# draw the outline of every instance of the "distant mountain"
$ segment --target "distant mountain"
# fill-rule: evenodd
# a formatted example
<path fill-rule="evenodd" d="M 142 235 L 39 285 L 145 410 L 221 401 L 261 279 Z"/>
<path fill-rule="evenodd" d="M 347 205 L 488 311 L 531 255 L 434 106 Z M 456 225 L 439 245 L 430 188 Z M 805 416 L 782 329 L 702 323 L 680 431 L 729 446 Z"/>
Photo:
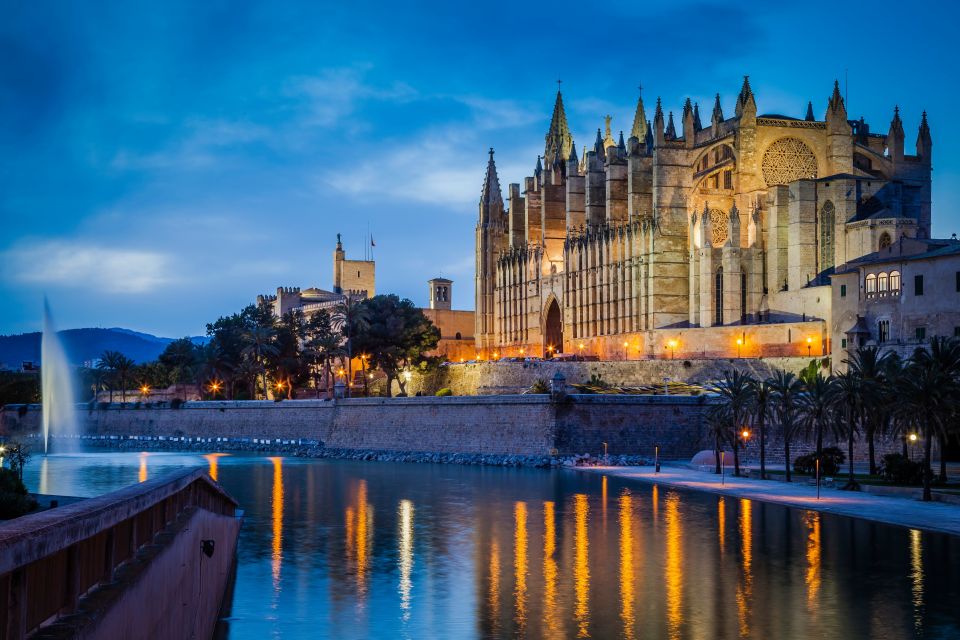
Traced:
<path fill-rule="evenodd" d="M 121 328 L 85 328 L 60 331 L 67 355 L 72 364 L 79 365 L 86 361 L 96 360 L 106 349 L 118 351 L 139 363 L 153 360 L 175 339 L 161 337 Z M 22 361 L 40 361 L 41 347 L 41 332 L 34 332 L 16 335 L 0 336 L 0 363 L 12 368 L 18 368 Z M 206 343 L 206 337 L 190 337 L 196 343 Z"/>

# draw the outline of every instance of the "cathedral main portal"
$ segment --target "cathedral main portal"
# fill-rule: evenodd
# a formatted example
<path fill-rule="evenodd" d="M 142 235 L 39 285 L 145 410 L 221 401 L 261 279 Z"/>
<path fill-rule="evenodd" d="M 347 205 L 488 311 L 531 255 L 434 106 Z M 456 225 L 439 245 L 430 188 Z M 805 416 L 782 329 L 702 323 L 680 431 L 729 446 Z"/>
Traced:
<path fill-rule="evenodd" d="M 545 341 L 543 346 L 545 356 L 550 357 L 563 350 L 563 336 L 562 315 L 557 300 L 553 297 L 548 306 L 545 315 L 546 321 L 544 330 L 544 334 Z"/>

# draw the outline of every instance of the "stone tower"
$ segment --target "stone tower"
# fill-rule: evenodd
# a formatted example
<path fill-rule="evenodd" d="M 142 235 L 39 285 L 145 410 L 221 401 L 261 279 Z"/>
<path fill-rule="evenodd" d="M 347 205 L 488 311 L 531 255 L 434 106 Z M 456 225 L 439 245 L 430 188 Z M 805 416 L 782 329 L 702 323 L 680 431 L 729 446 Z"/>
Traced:
<path fill-rule="evenodd" d="M 452 299 L 452 281 L 441 277 L 437 277 L 428 281 L 430 291 L 429 296 L 429 308 L 437 310 L 450 310 Z"/>
<path fill-rule="evenodd" d="M 475 332 L 477 344 L 482 349 L 494 343 L 494 294 L 496 265 L 500 255 L 506 247 L 507 222 L 494 157 L 494 150 L 490 148 L 488 164 L 479 204 L 479 214 L 475 237 L 476 276 L 475 289 Z"/>

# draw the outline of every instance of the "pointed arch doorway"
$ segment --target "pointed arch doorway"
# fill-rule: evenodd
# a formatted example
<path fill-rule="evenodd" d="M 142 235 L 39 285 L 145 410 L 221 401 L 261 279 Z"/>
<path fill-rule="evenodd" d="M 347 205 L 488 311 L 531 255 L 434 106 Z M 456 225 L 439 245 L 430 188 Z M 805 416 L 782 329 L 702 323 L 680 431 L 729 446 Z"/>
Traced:
<path fill-rule="evenodd" d="M 555 353 L 563 352 L 563 329 L 561 312 L 556 298 L 552 298 L 548 304 L 545 315 L 544 340 L 543 349 L 545 357 L 552 357 Z"/>

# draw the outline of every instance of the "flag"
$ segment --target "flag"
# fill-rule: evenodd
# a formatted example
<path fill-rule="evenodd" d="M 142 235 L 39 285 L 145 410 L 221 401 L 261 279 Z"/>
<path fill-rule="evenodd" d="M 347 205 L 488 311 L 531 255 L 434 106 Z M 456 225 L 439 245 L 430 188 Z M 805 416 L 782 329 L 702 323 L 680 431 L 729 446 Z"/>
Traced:
<path fill-rule="evenodd" d="M 375 247 L 376 246 L 373 238 L 371 234 L 370 239 L 371 247 Z"/>

